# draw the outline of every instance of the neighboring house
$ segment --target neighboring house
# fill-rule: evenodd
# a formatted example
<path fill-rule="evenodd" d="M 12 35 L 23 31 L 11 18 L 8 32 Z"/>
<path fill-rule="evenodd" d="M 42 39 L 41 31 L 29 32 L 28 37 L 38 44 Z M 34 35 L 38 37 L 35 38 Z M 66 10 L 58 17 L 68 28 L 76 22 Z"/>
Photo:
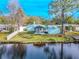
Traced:
<path fill-rule="evenodd" d="M 35 34 L 47 34 L 48 32 L 46 28 L 46 27 L 39 25 L 35 27 L 34 28 Z"/>
<path fill-rule="evenodd" d="M 7 24 L 0 24 L 0 32 L 9 32 L 11 28 L 12 27 L 13 27 L 12 30 L 16 31 L 17 29 L 17 25 L 13 25 Z"/>
<path fill-rule="evenodd" d="M 79 31 L 79 25 L 75 24 L 66 24 L 64 25 L 65 29 L 66 32 L 70 32 L 75 31 L 73 32 L 78 31 Z"/>
<path fill-rule="evenodd" d="M 75 30 L 79 32 L 79 26 L 76 26 Z"/>
<path fill-rule="evenodd" d="M 0 32 L 7 31 L 8 26 L 6 25 L 0 24 Z"/>

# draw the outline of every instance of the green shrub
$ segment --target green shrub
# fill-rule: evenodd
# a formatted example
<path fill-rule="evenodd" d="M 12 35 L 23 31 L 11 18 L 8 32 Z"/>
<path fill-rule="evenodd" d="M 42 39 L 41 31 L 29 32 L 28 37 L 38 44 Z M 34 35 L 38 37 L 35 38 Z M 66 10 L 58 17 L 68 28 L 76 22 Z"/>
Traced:
<path fill-rule="evenodd" d="M 47 40 L 54 41 L 56 40 L 52 38 L 50 38 Z"/>
<path fill-rule="evenodd" d="M 73 27 L 71 26 L 67 26 L 66 29 L 69 30 L 73 30 Z"/>
<path fill-rule="evenodd" d="M 27 29 L 22 29 L 25 31 L 27 31 Z"/>
<path fill-rule="evenodd" d="M 36 32 L 34 31 L 28 31 L 27 34 L 34 34 Z"/>

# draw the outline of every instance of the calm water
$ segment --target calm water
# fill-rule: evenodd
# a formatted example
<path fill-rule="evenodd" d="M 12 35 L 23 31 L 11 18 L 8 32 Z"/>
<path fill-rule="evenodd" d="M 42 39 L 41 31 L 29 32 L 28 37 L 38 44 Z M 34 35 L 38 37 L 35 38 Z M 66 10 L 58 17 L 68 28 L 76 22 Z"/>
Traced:
<path fill-rule="evenodd" d="M 32 44 L 27 44 L 21 45 L 15 44 L 17 45 L 12 44 L 8 44 L 4 45 L 2 44 L 0 48 L 0 59 L 79 59 L 79 44 L 75 44 L 71 43 L 72 44 L 46 44 L 46 45 L 41 47 L 35 46 Z"/>

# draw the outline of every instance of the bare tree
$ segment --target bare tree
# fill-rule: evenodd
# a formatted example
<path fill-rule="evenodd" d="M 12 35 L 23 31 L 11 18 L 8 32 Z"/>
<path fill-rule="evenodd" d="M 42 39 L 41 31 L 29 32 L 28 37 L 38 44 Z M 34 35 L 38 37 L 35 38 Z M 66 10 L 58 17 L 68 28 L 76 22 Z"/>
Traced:
<path fill-rule="evenodd" d="M 20 29 L 19 28 L 22 24 L 22 20 L 24 15 L 22 11 L 22 10 L 19 5 L 18 0 L 17 1 L 15 0 L 11 0 L 11 1 L 8 6 L 8 8 L 10 12 L 10 19 L 11 25 L 14 27 L 15 25 L 19 26 L 16 28 Z M 13 25 L 14 25 L 14 26 L 13 26 Z"/>

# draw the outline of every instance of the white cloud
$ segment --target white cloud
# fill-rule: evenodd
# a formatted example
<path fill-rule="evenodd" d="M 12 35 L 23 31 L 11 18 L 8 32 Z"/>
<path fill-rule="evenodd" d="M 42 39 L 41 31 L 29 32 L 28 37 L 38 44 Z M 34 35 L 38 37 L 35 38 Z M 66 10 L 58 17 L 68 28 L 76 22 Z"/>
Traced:
<path fill-rule="evenodd" d="M 13 4 L 19 6 L 19 0 L 9 0 L 9 2 L 8 0 L 9 4 Z"/>

